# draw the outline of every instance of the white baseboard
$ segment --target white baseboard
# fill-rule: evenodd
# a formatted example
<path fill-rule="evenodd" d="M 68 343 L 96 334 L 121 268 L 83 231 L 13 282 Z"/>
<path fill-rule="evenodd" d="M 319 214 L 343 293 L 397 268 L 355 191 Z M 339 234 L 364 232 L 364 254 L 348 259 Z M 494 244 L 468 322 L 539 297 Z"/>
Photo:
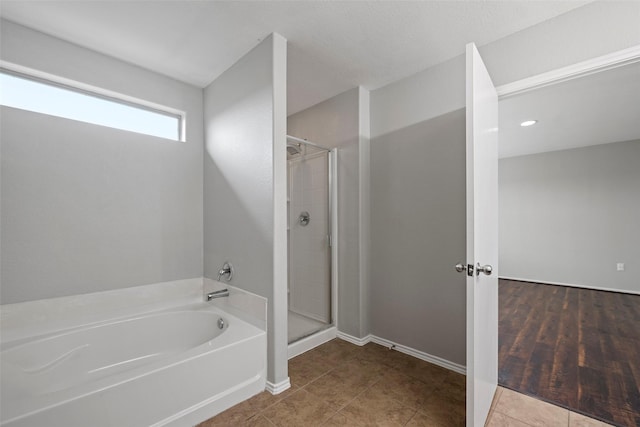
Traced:
<path fill-rule="evenodd" d="M 466 375 L 466 367 L 464 366 L 439 357 L 399 344 L 393 342 L 376 336 L 372 336 L 371 341 L 377 344 L 385 346 L 417 358 L 450 370 L 461 374 Z"/>
<path fill-rule="evenodd" d="M 363 346 L 370 342 L 372 342 L 401 352 L 436 365 L 464 375 L 466 375 L 466 367 L 464 366 L 430 354 L 399 344 L 393 342 L 370 334 L 362 338 L 358 338 L 338 331 L 337 337 L 356 345 Z"/>
<path fill-rule="evenodd" d="M 268 381 L 267 380 L 265 389 L 272 394 L 275 395 L 279 394 L 285 391 L 291 387 L 290 378 L 288 377 L 284 380 L 278 383 L 273 383 Z"/>
<path fill-rule="evenodd" d="M 336 327 L 331 327 L 326 329 L 288 345 L 288 360 L 310 350 L 335 338 L 336 338 Z"/>
<path fill-rule="evenodd" d="M 359 346 L 363 346 L 370 342 L 372 337 L 370 334 L 362 338 L 358 338 L 342 332 L 338 331 L 337 333 L 337 337 L 341 339 L 351 343 Z"/>
<path fill-rule="evenodd" d="M 584 285 L 572 284 L 560 282 L 556 282 L 533 279 L 519 278 L 513 277 L 499 276 L 499 279 L 519 281 L 536 283 L 554 285 L 570 287 L 603 291 L 607 291 L 612 292 L 629 294 L 636 295 L 640 295 L 640 291 L 624 290 L 613 288 L 600 287 Z"/>

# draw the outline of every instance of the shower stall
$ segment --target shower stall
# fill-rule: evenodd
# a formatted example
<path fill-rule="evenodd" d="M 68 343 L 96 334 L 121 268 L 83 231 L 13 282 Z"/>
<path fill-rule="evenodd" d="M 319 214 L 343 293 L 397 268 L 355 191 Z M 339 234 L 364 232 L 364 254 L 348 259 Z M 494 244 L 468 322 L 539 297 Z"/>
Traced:
<path fill-rule="evenodd" d="M 335 262 L 333 250 L 336 229 L 334 225 L 335 211 L 334 188 L 335 182 L 335 151 L 303 139 L 287 136 L 288 220 L 288 343 L 299 343 L 309 337 L 328 332 L 332 329 L 335 337 L 335 296 L 333 269 Z"/>

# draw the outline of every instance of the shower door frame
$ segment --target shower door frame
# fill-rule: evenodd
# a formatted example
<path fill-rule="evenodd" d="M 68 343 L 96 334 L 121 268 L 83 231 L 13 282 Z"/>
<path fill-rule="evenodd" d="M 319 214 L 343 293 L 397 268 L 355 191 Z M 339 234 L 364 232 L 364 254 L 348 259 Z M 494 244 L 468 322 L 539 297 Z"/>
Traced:
<path fill-rule="evenodd" d="M 295 141 L 296 143 L 308 145 L 320 149 L 325 150 L 327 154 L 327 160 L 328 210 L 329 217 L 328 226 L 329 250 L 330 305 L 330 321 L 325 328 L 318 331 L 310 335 L 288 344 L 288 358 L 291 358 L 336 337 L 337 335 L 338 311 L 338 209 L 338 195 L 337 148 L 330 148 L 299 138 L 287 135 L 287 140 Z M 291 249 L 288 244 L 288 254 Z"/>

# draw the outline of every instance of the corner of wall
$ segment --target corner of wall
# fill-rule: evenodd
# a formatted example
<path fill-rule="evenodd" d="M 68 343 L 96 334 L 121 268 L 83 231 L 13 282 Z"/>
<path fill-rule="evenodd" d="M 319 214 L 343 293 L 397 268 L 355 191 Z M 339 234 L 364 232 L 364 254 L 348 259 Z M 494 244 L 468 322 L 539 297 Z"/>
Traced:
<path fill-rule="evenodd" d="M 213 277 L 224 260 L 233 262 L 236 272 L 233 285 L 268 299 L 267 342 L 267 380 L 272 383 L 280 383 L 287 380 L 287 306 L 286 169 L 286 75 L 287 41 L 276 32 L 267 37 L 209 85 L 205 90 L 205 117 L 206 141 L 204 157 L 205 254 L 204 265 L 205 277 Z"/>
<path fill-rule="evenodd" d="M 273 174 L 273 226 L 274 230 L 273 243 L 273 296 L 271 301 L 273 321 L 272 328 L 273 338 L 273 369 L 267 380 L 276 383 L 288 381 L 288 330 L 287 290 L 288 284 L 287 213 L 287 174 L 286 151 L 287 117 L 287 39 L 276 33 L 272 33 L 273 45 Z"/>
<path fill-rule="evenodd" d="M 370 266 L 370 196 L 370 91 L 358 86 L 358 117 L 359 139 L 359 212 L 360 216 L 359 229 L 359 247 L 360 315 L 360 337 L 366 336 L 370 333 L 369 316 L 369 288 Z"/>

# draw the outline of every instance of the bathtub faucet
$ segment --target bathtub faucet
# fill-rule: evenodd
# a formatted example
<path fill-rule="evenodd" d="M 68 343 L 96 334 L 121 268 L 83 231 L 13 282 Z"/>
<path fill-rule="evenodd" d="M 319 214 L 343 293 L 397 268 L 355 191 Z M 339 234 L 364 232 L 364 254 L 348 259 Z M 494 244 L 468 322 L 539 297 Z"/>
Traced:
<path fill-rule="evenodd" d="M 229 296 L 229 290 L 227 289 L 221 289 L 223 290 L 219 290 L 211 292 L 206 294 L 206 301 L 210 301 L 214 299 Z"/>
<path fill-rule="evenodd" d="M 229 281 L 232 279 L 234 271 L 232 265 L 228 261 L 223 264 L 223 267 L 219 270 L 218 275 L 217 281 L 221 281 L 219 280 L 225 276 L 226 276 L 225 281 Z"/>

